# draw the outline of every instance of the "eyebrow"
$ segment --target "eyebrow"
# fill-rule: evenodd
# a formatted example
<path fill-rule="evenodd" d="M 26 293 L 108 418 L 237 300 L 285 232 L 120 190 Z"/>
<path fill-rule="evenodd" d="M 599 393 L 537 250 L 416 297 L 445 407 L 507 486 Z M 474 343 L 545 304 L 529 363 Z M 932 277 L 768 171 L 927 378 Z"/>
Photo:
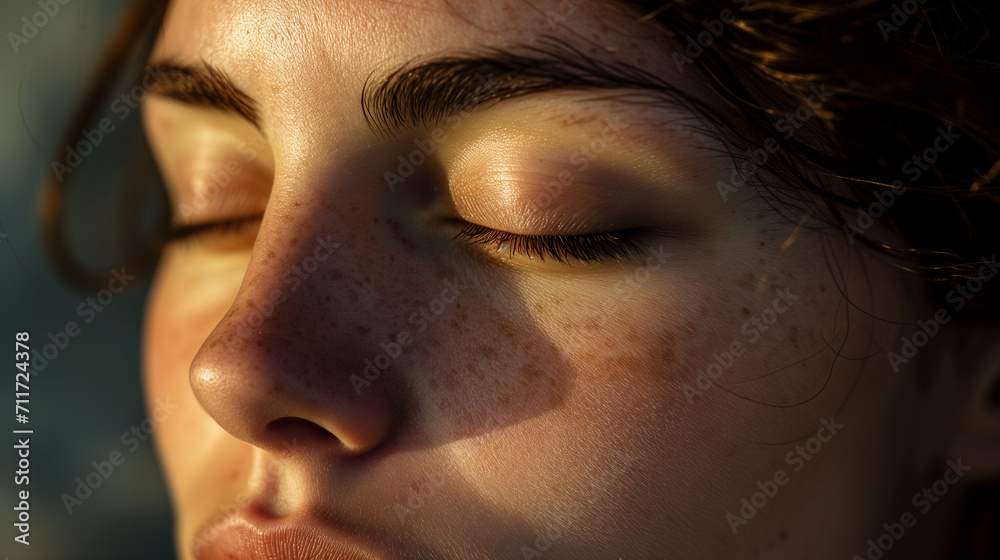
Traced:
<path fill-rule="evenodd" d="M 168 62 L 152 64 L 152 73 L 156 78 L 148 88 L 148 93 L 170 98 L 188 104 L 232 113 L 242 117 L 261 130 L 261 120 L 254 101 L 251 97 L 234 85 L 228 75 L 208 63 L 203 62 L 198 65 L 180 65 Z"/>
<path fill-rule="evenodd" d="M 486 108 L 502 101 L 532 94 L 558 90 L 630 90 L 634 93 L 645 93 L 643 100 L 657 99 L 671 106 L 691 109 L 697 102 L 661 78 L 641 68 L 622 62 L 601 62 L 559 39 L 545 38 L 534 44 L 485 49 L 481 52 L 410 62 L 395 70 L 382 80 L 375 80 L 371 74 L 363 87 L 361 99 L 363 113 L 369 128 L 379 136 L 393 136 L 407 129 L 418 127 L 435 127 L 453 114 Z M 628 99 L 623 92 L 617 98 Z"/>
<path fill-rule="evenodd" d="M 695 112 L 702 104 L 666 81 L 644 69 L 622 62 L 601 62 L 559 39 L 543 38 L 536 43 L 503 48 L 489 48 L 476 53 L 410 61 L 380 80 L 374 80 L 374 71 L 366 80 L 361 93 L 361 106 L 367 126 L 379 137 L 391 137 L 411 128 L 436 126 L 452 115 L 486 108 L 502 101 L 532 94 L 558 90 L 630 90 L 634 93 L 653 94 L 644 98 L 647 103 L 652 99 Z M 153 64 L 153 72 L 159 74 L 148 92 L 189 104 L 228 112 L 243 117 L 261 131 L 261 121 L 254 99 L 235 86 L 227 74 L 205 61 L 195 66 L 163 62 Z M 627 99 L 628 95 L 620 94 L 616 98 Z"/>

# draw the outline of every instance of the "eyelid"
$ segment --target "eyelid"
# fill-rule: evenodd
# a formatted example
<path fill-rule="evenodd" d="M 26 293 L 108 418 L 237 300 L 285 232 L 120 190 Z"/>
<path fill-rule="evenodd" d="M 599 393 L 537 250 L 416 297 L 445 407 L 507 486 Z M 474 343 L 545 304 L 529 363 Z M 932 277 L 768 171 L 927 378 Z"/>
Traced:
<path fill-rule="evenodd" d="M 180 226 L 172 226 L 167 232 L 164 237 L 166 244 L 177 243 L 186 244 L 199 242 L 212 235 L 226 235 L 243 233 L 245 228 L 252 225 L 259 225 L 263 218 L 263 214 L 259 214 Z"/>
<path fill-rule="evenodd" d="M 464 237 L 468 243 L 496 253 L 507 251 L 511 257 L 519 255 L 544 261 L 548 257 L 560 263 L 569 265 L 574 261 L 591 264 L 612 260 L 619 262 L 626 262 L 641 258 L 645 254 L 636 241 L 646 233 L 636 228 L 623 230 L 586 234 L 562 235 L 526 235 L 507 232 L 468 222 L 464 222 L 463 226 L 455 237 Z"/>

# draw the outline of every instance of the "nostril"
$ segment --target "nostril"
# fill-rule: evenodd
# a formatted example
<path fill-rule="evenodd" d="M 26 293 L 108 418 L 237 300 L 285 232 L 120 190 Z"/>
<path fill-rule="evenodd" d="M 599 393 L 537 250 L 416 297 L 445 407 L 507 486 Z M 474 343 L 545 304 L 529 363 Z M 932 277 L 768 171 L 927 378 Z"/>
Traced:
<path fill-rule="evenodd" d="M 284 452 L 294 452 L 294 450 L 314 444 L 329 444 L 337 440 L 336 436 L 316 423 L 298 417 L 283 417 L 271 421 L 265 427 L 265 433 L 267 438 Z"/>

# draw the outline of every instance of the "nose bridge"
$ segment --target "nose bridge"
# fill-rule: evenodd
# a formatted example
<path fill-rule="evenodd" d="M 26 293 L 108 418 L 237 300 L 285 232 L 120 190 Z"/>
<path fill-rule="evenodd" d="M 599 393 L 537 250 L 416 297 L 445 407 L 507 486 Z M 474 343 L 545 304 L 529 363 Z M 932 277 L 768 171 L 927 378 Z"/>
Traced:
<path fill-rule="evenodd" d="M 247 269 L 244 281 L 224 321 L 227 346 L 232 349 L 265 332 L 280 338 L 289 338 L 288 343 L 307 342 L 298 331 L 309 325 L 314 329 L 319 318 L 315 316 L 320 307 L 330 308 L 343 302 L 335 302 L 340 291 L 337 285 L 345 280 L 342 258 L 337 252 L 342 246 L 328 230 L 310 235 L 290 233 L 282 228 L 271 228 L 268 234 L 262 228 L 261 236 Z"/>
<path fill-rule="evenodd" d="M 190 374 L 191 385 L 202 406 L 230 433 L 259 447 L 279 449 L 290 438 L 325 445 L 337 440 L 344 449 L 355 452 L 373 448 L 386 434 L 392 419 L 390 401 L 380 386 L 357 396 L 348 378 L 362 358 L 363 342 L 356 338 L 366 316 L 358 311 L 360 278 L 365 275 L 357 262 L 345 257 L 346 242 L 337 239 L 351 229 L 329 213 L 319 216 L 305 216 L 305 208 L 315 209 L 317 205 L 288 203 L 271 208 L 261 227 L 242 286 L 231 307 L 195 357 Z"/>

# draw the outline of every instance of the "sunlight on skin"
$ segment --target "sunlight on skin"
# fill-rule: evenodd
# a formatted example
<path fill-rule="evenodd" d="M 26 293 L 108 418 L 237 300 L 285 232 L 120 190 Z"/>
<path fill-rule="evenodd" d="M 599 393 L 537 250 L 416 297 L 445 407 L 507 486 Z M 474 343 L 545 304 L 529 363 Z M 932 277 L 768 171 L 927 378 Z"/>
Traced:
<path fill-rule="evenodd" d="M 169 246 L 157 274 L 145 324 L 145 378 L 148 399 L 167 395 L 182 408 L 155 431 L 177 514 L 177 541 L 186 559 L 210 546 L 191 543 L 198 531 L 246 513 L 274 520 L 310 518 L 402 558 L 522 558 L 559 519 L 559 538 L 547 537 L 544 558 L 730 558 L 757 549 L 768 558 L 850 558 L 893 508 L 892 482 L 906 456 L 896 435 L 914 411 L 912 377 L 893 374 L 879 351 L 893 335 L 911 292 L 887 267 L 847 244 L 841 233 L 805 229 L 787 249 L 778 251 L 796 228 L 743 191 L 724 202 L 714 185 L 732 172 L 709 139 L 663 124 L 693 118 L 676 109 L 599 96 L 549 92 L 507 101 L 467 116 L 408 181 L 391 191 L 384 178 L 428 131 L 419 129 L 381 140 L 367 127 L 359 103 L 364 82 L 420 55 L 462 54 L 481 46 L 506 46 L 552 35 L 605 62 L 635 64 L 689 91 L 663 46 L 623 12 L 579 7 L 570 25 L 553 30 L 543 15 L 556 1 L 525 6 L 488 2 L 330 2 L 291 7 L 270 2 L 178 0 L 172 4 L 152 59 L 213 64 L 258 103 L 263 133 L 239 118 L 152 96 L 143 106 L 147 131 L 175 204 L 193 207 L 212 170 L 235 158 L 243 170 L 190 218 L 195 224 L 262 214 L 262 222 Z M 638 258 L 570 264 L 472 245 L 458 236 L 458 219 L 512 233 L 571 236 L 642 228 Z M 787 484 L 735 533 L 726 517 L 781 467 L 792 473 Z M 784 457 L 833 417 L 844 427 L 796 472 L 790 471 Z M 742 349 L 712 386 L 689 398 L 698 376 L 737 341 Z M 534 202 L 564 170 L 563 187 L 544 208 Z M 250 137 L 266 145 L 249 158 L 236 147 Z M 428 497 L 411 499 L 428 477 L 439 480 Z M 358 384 L 367 362 L 389 364 Z M 611 115 L 628 124 L 610 136 L 606 129 Z"/>

